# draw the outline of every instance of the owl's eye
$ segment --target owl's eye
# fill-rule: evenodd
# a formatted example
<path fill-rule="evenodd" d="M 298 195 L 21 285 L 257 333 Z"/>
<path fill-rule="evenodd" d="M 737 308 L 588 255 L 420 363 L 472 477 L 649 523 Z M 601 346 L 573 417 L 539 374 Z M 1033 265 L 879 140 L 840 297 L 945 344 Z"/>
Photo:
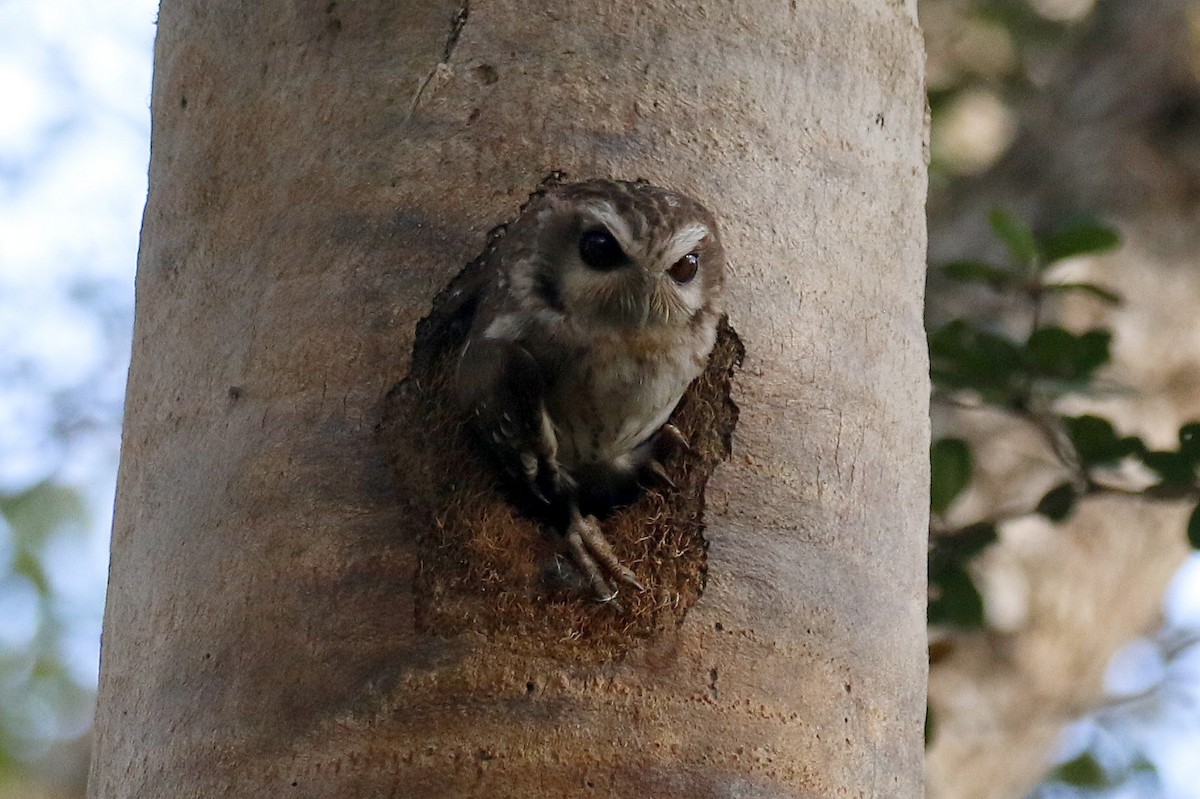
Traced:
<path fill-rule="evenodd" d="M 599 271 L 610 271 L 626 264 L 628 259 L 613 235 L 607 230 L 600 228 L 586 231 L 582 234 L 579 245 L 580 256 L 585 265 Z"/>
<path fill-rule="evenodd" d="M 667 271 L 676 282 L 680 284 L 685 284 L 690 282 L 696 275 L 698 270 L 699 256 L 697 253 L 689 253 L 680 259 L 673 265 Z"/>

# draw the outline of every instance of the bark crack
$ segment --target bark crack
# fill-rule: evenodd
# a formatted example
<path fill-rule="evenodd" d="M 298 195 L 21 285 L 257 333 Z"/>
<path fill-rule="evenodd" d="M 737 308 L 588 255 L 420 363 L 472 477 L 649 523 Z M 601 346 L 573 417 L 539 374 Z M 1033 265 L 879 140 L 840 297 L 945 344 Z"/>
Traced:
<path fill-rule="evenodd" d="M 448 63 L 458 42 L 460 35 L 466 24 L 470 11 L 469 7 L 470 3 L 469 0 L 463 0 L 461 7 L 453 19 L 452 24 L 452 29 L 444 48 L 444 54 L 441 63 Z"/>
<path fill-rule="evenodd" d="M 450 33 L 444 45 L 442 58 L 437 62 L 421 82 L 410 105 L 407 119 L 411 120 L 420 105 L 427 88 L 437 75 L 445 71 L 468 19 L 470 11 L 470 0 L 464 0 L 452 20 Z"/>

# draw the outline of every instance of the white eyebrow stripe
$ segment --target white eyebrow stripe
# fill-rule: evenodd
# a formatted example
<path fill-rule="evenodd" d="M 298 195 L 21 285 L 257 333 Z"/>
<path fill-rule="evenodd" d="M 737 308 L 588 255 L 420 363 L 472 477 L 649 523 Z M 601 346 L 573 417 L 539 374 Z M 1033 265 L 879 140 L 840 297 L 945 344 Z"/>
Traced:
<path fill-rule="evenodd" d="M 626 222 L 607 201 L 596 201 L 585 206 L 584 211 L 585 215 L 598 225 L 604 226 L 617 240 L 624 252 L 630 253 L 634 245 L 633 236 Z"/>
<path fill-rule="evenodd" d="M 664 248 L 662 262 L 668 265 L 675 263 L 679 259 L 693 251 L 696 247 L 709 233 L 708 227 L 698 223 L 693 223 L 682 228 L 672 236 Z"/>

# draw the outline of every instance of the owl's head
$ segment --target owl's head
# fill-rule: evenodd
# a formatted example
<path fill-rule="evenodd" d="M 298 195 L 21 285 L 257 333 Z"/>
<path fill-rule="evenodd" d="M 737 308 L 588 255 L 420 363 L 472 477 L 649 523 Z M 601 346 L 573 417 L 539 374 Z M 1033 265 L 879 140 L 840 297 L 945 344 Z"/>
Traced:
<path fill-rule="evenodd" d="M 519 269 L 510 277 L 525 284 L 526 296 L 581 324 L 625 328 L 684 327 L 702 313 L 707 317 L 719 311 L 718 304 L 724 281 L 725 257 L 713 215 L 688 196 L 642 182 L 592 180 L 552 188 L 528 206 L 512 232 L 523 244 L 516 256 Z"/>

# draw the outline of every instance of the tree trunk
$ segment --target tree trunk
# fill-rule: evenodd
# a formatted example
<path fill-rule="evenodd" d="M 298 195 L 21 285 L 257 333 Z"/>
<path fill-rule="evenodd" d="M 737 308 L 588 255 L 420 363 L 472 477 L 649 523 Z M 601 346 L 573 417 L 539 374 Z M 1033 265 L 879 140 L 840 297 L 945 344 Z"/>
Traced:
<path fill-rule="evenodd" d="M 927 481 L 927 367 L 922 330 L 924 143 L 921 43 L 912 2 L 569 2 L 345 2 L 165 3 L 161 8 L 153 101 L 154 143 L 138 277 L 136 329 L 114 535 L 91 796 L 520 797 L 919 796 L 921 789 Z M 719 414 L 689 424 L 733 448 L 727 461 L 699 463 L 649 548 L 661 567 L 648 594 L 613 608 L 583 598 L 539 601 L 515 575 L 459 568 L 495 555 L 462 550 L 504 501 L 463 510 L 469 455 L 433 462 L 458 444 L 421 424 L 446 287 L 549 174 L 646 179 L 694 195 L 718 215 L 732 264 L 720 361 L 684 405 Z M 544 543 L 531 521 L 503 545 L 505 562 L 536 572 Z"/>

